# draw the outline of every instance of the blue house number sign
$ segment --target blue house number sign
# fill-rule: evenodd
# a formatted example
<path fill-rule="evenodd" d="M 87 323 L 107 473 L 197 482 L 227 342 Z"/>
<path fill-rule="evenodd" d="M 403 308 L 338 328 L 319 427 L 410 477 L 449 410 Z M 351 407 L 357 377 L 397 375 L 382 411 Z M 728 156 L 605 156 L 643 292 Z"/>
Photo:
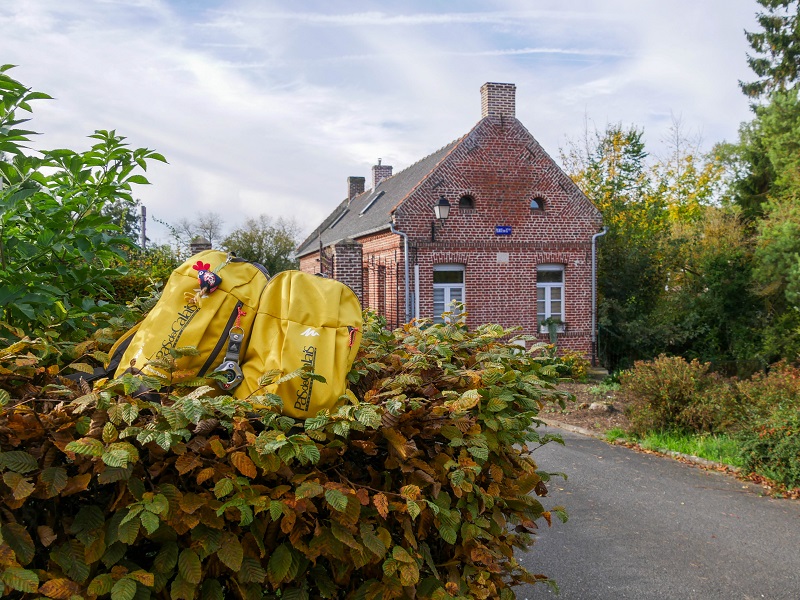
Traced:
<path fill-rule="evenodd" d="M 512 231 L 512 227 L 510 226 L 502 226 L 496 225 L 495 228 L 495 235 L 511 235 Z"/>

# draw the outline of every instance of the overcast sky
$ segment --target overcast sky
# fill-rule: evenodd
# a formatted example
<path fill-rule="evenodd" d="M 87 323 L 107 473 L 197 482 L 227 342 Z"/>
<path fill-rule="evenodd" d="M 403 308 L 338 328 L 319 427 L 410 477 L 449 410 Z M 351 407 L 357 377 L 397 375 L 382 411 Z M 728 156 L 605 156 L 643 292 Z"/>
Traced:
<path fill-rule="evenodd" d="M 185 0 L 3 0 L 0 4 L 0 64 L 18 64 L 9 75 L 56 100 L 35 102 L 31 128 L 40 133 L 35 147 L 88 150 L 94 129 L 115 129 L 135 147 L 146 147 L 164 154 L 170 164 L 153 163 L 147 174 L 153 185 L 135 190 L 151 217 L 171 223 L 202 212 L 219 212 L 228 231 L 255 215 L 295 217 L 308 234 L 345 196 L 347 176 L 366 176 L 379 157 L 399 171 L 469 131 L 480 118 L 480 86 L 487 81 L 515 83 L 517 87 L 517 117 L 555 159 L 568 141 L 581 138 L 587 121 L 601 129 L 609 122 L 643 127 L 650 152 L 657 152 L 675 117 L 689 133 L 700 134 L 708 147 L 721 140 L 734 141 L 740 123 L 751 118 L 737 81 L 753 78 L 746 64 L 745 30 L 755 30 L 756 0 L 494 0 L 362 2 L 353 1 Z M 150 220 L 147 228 L 151 240 L 167 242 L 166 230 Z"/>

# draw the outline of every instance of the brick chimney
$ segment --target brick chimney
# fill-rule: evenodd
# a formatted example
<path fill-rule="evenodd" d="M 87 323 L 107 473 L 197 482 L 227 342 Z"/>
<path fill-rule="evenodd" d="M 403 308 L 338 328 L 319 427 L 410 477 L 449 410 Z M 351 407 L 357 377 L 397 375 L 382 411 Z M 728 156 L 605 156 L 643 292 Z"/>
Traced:
<path fill-rule="evenodd" d="M 481 102 L 482 118 L 493 116 L 510 117 L 515 117 L 515 92 L 516 88 L 515 84 L 507 83 L 497 83 L 487 82 L 481 88 Z"/>
<path fill-rule="evenodd" d="M 347 178 L 348 190 L 347 197 L 348 201 L 348 205 L 354 198 L 365 191 L 365 177 L 351 176 Z"/>
<path fill-rule="evenodd" d="M 381 165 L 382 158 L 378 158 L 378 164 L 372 167 L 373 185 L 373 191 L 380 182 L 392 176 L 392 171 L 393 167 L 388 165 Z"/>

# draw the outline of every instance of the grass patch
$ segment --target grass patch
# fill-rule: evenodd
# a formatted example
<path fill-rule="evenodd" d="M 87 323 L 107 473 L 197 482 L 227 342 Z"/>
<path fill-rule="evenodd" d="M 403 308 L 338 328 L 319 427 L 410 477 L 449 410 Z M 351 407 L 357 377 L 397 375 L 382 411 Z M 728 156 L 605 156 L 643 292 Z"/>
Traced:
<path fill-rule="evenodd" d="M 606 441 L 613 443 L 614 442 L 621 439 L 626 440 L 632 436 L 625 431 L 625 430 L 619 427 L 615 427 L 605 432 Z"/>
<path fill-rule="evenodd" d="M 651 432 L 637 440 L 641 448 L 657 451 L 672 451 L 698 457 L 728 465 L 739 467 L 743 466 L 743 461 L 740 452 L 740 443 L 732 437 L 722 434 L 713 435 L 707 434 L 686 434 L 669 432 Z"/>

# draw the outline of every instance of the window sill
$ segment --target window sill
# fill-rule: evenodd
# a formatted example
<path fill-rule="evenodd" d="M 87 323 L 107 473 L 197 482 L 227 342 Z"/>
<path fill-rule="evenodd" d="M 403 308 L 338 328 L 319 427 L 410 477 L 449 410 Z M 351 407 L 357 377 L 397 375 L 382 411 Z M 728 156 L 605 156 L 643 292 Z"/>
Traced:
<path fill-rule="evenodd" d="M 549 334 L 549 327 L 546 325 L 541 325 L 540 323 L 539 329 L 539 333 L 544 334 Z M 567 325 L 568 324 L 564 323 L 558 325 L 556 331 L 558 333 L 565 333 Z"/>

